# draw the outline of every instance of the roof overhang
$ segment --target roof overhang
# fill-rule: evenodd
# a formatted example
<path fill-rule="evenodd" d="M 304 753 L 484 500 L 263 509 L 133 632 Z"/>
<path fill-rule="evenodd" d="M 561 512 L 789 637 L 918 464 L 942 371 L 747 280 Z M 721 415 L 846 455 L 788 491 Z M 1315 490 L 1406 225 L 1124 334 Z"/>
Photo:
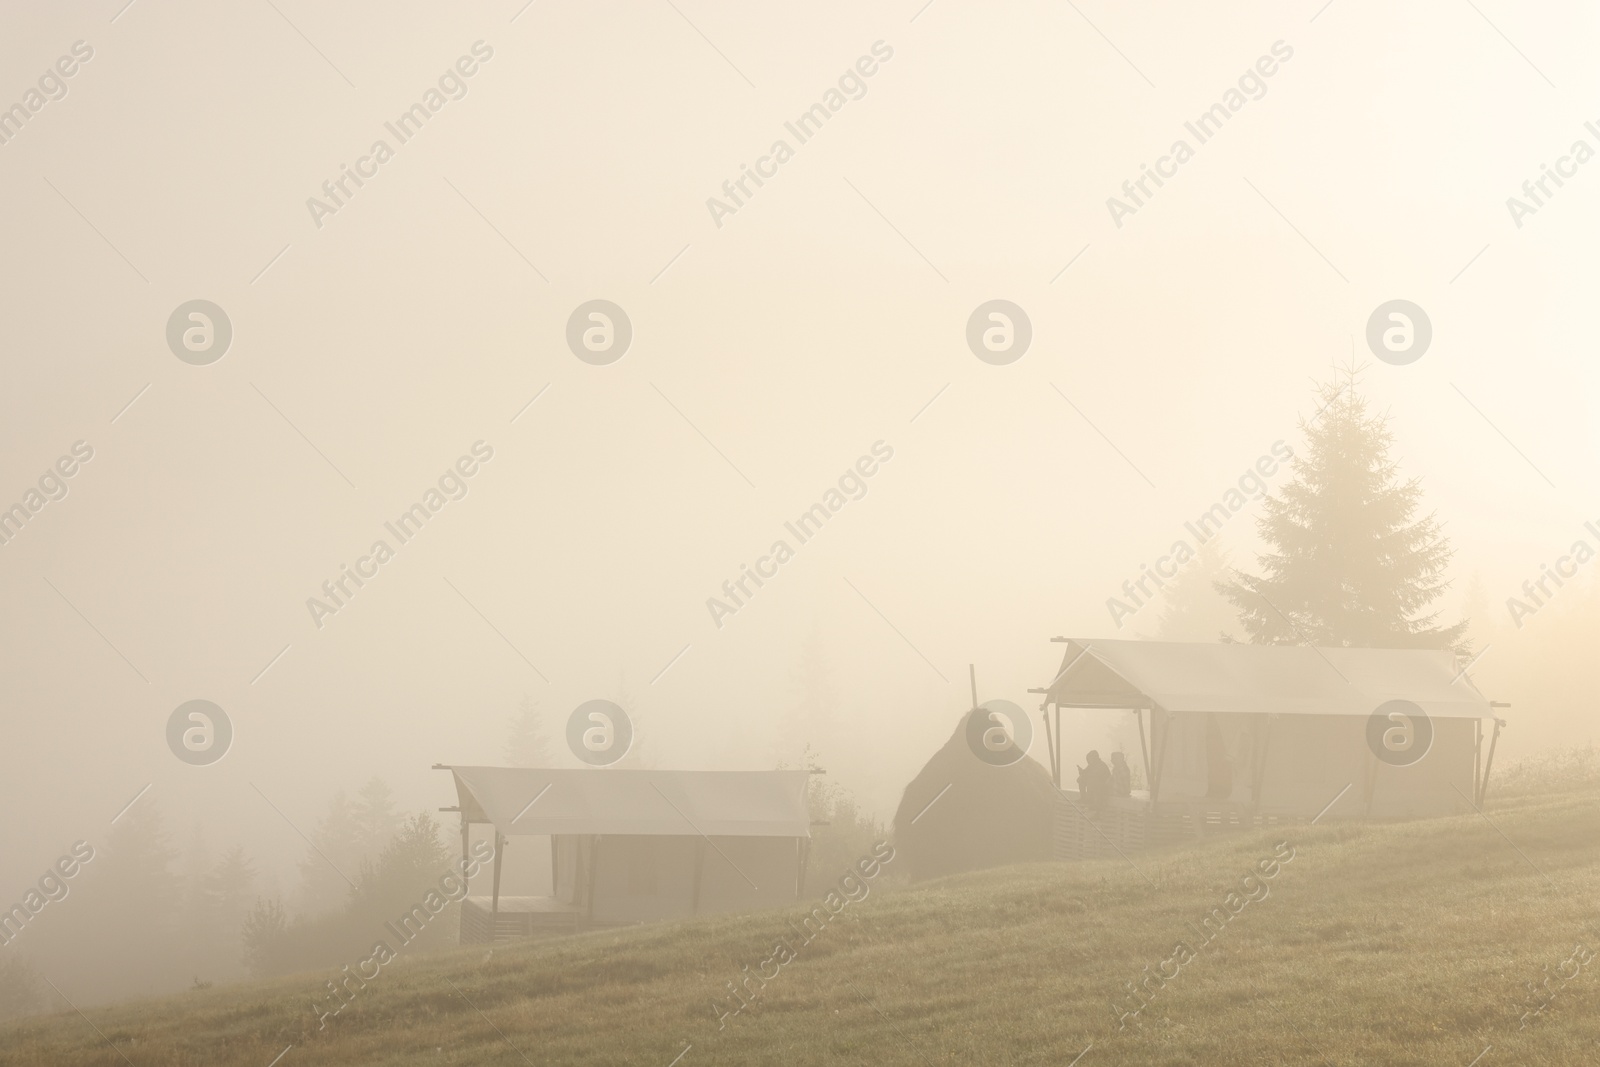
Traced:
<path fill-rule="evenodd" d="M 810 834 L 806 771 L 664 771 L 621 769 L 543 769 L 470 766 L 440 766 L 452 772 L 463 817 L 468 823 L 491 823 L 505 836 L 572 834 L 807 838 Z"/>
<path fill-rule="evenodd" d="M 1418 705 L 1429 717 L 1495 719 L 1494 707 L 1469 679 L 1452 652 L 1436 650 L 1352 648 L 1084 639 L 1068 639 L 1058 676 L 1043 691 L 1046 702 L 1065 707 L 1118 708 L 1159 708 L 1171 712 L 1215 712 L 1304 715 L 1368 716 L 1389 700 L 1405 700 Z"/>

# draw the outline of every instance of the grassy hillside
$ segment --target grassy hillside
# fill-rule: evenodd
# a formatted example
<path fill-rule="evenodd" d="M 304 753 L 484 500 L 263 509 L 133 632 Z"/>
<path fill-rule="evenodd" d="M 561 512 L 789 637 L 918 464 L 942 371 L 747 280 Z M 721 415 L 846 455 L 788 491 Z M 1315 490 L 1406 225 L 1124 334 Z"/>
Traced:
<path fill-rule="evenodd" d="M 1600 1062 L 1600 956 L 1564 984 L 1575 943 L 1600 951 L 1600 793 L 1585 791 L 1501 800 L 1489 816 L 1384 825 L 1298 827 L 1282 833 L 1242 835 L 1202 848 L 1075 867 L 1043 865 L 952 878 L 916 888 L 895 887 L 883 878 L 803 947 L 789 927 L 801 908 L 514 946 L 468 948 L 394 963 L 320 1033 L 310 1002 L 322 993 L 326 972 L 28 1021 L 0 1030 L 0 1064 L 268 1066 L 290 1044 L 279 1065 L 626 1064 L 657 1067 L 705 1064 L 1068 1064 L 1093 1042 L 1080 1064 L 1315 1064 L 1456 1065 L 1479 1064 L 1570 1065 Z M 720 1031 L 712 1001 L 733 1002 L 725 984 L 761 967 L 782 937 L 798 954 Z M 1225 900 L 1283 839 L 1295 857 L 1249 887 L 1254 895 L 1207 946 L 1193 927 Z M 1148 968 L 1174 976 L 1121 1031 L 1112 1005 L 1137 1006 L 1124 989 Z M 1520 1030 L 1530 983 L 1547 979 L 1556 996 Z M 1172 954 L 1179 939 L 1195 951 L 1192 959 Z"/>

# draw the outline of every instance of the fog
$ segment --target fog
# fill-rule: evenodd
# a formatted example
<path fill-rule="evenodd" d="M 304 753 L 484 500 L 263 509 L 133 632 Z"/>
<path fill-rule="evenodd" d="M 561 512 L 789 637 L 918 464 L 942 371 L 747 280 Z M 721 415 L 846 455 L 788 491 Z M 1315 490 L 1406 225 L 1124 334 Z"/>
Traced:
<path fill-rule="evenodd" d="M 582 767 L 564 739 L 574 707 L 615 700 L 634 723 L 633 766 L 691 770 L 765 770 L 806 757 L 880 822 L 972 704 L 970 689 L 1033 709 L 1060 665 L 1055 637 L 1156 637 L 1162 601 L 1118 621 L 1106 604 L 1280 443 L 1301 454 L 1320 385 L 1354 362 L 1369 408 L 1388 417 L 1394 460 L 1454 548 L 1440 622 L 1470 617 L 1476 684 L 1507 709 L 1502 761 L 1594 740 L 1590 567 L 1525 619 L 1506 606 L 1600 519 L 1591 292 L 1600 182 L 1583 164 L 1531 214 L 1506 204 L 1592 133 L 1594 12 L 1439 4 L 1054 5 L 906 5 L 308 4 L 114 0 L 10 10 L 0 42 L 0 104 L 28 111 L 0 147 L 6 385 L 0 400 L 0 506 L 30 513 L 0 549 L 6 774 L 0 780 L 0 899 L 15 900 L 78 841 L 101 845 L 131 802 L 157 810 L 178 853 L 199 833 L 217 856 L 240 845 L 257 870 L 256 892 L 295 904 L 308 840 L 336 794 L 382 778 L 402 815 L 457 803 L 445 764 L 498 764 L 524 697 L 538 708 L 557 767 Z M 174 757 L 168 720 L 187 700 L 213 701 L 232 723 L 225 757 L 200 767 Z M 1415 363 L 1380 360 L 1366 340 L 1373 309 L 1397 299 L 1425 308 L 1433 338 Z M 1032 338 L 1022 358 L 996 366 L 968 347 L 968 318 L 991 299 L 1023 308 Z M 574 309 L 600 299 L 624 310 L 632 338 L 614 362 L 585 361 L 567 343 Z M 169 343 L 169 319 L 195 299 L 222 309 L 232 334 L 220 359 L 187 361 Z M 1231 565 L 1259 573 L 1255 495 L 1218 537 Z M 48 970 L 62 990 L 98 1002 L 152 991 Z M 1240 88 L 1248 101 L 1201 144 L 1184 127 Z M 1181 138 L 1194 148 L 1162 184 L 1124 192 Z M 845 102 L 802 141 L 786 128 L 832 92 Z M 803 540 L 787 528 L 831 492 L 846 501 Z M 432 91 L 442 104 L 402 140 L 387 127 Z M 1073 756 L 1110 735 L 1089 715 L 1067 728 Z M 792 550 L 759 585 L 733 586 L 781 540 Z M 388 528 L 431 492 L 442 502 L 405 538 Z M 40 916 L 40 925 L 74 923 L 71 895 Z M 358 564 L 369 577 L 325 592 Z"/>

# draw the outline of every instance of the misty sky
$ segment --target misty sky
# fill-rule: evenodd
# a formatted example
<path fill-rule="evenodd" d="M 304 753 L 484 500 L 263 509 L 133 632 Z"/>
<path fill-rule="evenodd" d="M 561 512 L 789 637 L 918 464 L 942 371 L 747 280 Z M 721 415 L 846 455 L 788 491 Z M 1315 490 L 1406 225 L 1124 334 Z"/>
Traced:
<path fill-rule="evenodd" d="M 815 3 L 788 8 L 710 3 L 236 4 L 109 0 L 9 10 L 0 43 L 0 107 L 19 102 L 81 40 L 93 53 L 0 149 L 6 385 L 0 396 L 0 508 L 18 502 L 80 440 L 94 453 L 0 553 L 6 758 L 0 873 L 19 886 L 75 839 L 103 839 L 110 817 L 147 783 L 180 842 L 195 821 L 289 880 L 304 843 L 256 789 L 308 832 L 334 792 L 381 773 L 411 810 L 455 801 L 435 762 L 493 763 L 523 694 L 546 709 L 553 738 L 580 701 L 626 694 L 649 758 L 666 767 L 767 767 L 803 642 L 816 633 L 841 701 L 828 769 L 883 814 L 968 705 L 966 664 L 977 663 L 980 694 L 1033 706 L 1058 664 L 1052 635 L 1118 636 L 1104 604 L 1280 439 L 1299 449 L 1316 382 L 1355 353 L 1373 406 L 1391 414 L 1402 473 L 1416 476 L 1457 550 L 1448 618 L 1475 574 L 1493 611 L 1600 515 L 1591 301 L 1600 160 L 1586 164 L 1518 228 L 1505 204 L 1599 120 L 1593 11 L 1570 2 L 1540 13 L 1503 2 L 1178 4 Z M 880 440 L 894 450 L 853 500 L 718 629 L 705 605 Z M 305 606 L 481 440 L 494 451 L 451 500 L 320 629 Z M 1278 42 L 1293 51 L 1252 99 L 1119 228 L 1106 206 Z M 193 698 L 214 700 L 233 718 L 234 748 L 214 767 L 185 767 L 166 748 L 167 716 Z M 1009 367 L 979 362 L 963 336 L 974 307 L 995 297 L 1017 302 L 1033 321 L 1032 348 Z M 1401 297 L 1432 317 L 1433 347 L 1408 367 L 1374 361 L 1362 337 L 1373 308 Z M 624 307 L 635 336 L 620 362 L 593 367 L 566 348 L 567 317 L 591 298 Z M 167 349 L 167 317 L 192 298 L 222 306 L 234 337 L 220 362 L 189 366 Z M 806 144 L 784 130 L 882 41 L 893 53 Z M 385 130 L 479 43 L 492 53 L 408 142 Z M 705 203 L 783 137 L 794 154 L 720 227 Z M 334 213 L 315 220 L 306 203 L 384 138 L 394 152 Z M 1254 505 L 1224 535 L 1236 563 L 1251 562 Z"/>

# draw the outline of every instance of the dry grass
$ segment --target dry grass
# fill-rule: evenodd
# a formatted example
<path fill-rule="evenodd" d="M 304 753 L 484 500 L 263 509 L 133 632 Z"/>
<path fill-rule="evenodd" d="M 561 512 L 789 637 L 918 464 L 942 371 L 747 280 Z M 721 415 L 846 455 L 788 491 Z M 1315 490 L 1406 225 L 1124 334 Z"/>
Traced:
<path fill-rule="evenodd" d="M 652 927 L 528 945 L 462 949 L 396 964 L 321 1033 L 308 1003 L 330 974 L 308 975 L 26 1022 L 0 1030 L 0 1063 L 70 1065 L 265 1067 L 291 1043 L 280 1065 L 579 1064 L 666 1067 L 691 1043 L 679 1065 L 904 1064 L 1067 1064 L 1093 1041 L 1080 1065 L 1455 1065 L 1465 1067 L 1490 1044 L 1479 1066 L 1567 1067 L 1600 1061 L 1600 963 L 1573 980 L 1529 1028 L 1518 1031 L 1527 984 L 1557 970 L 1578 942 L 1600 948 L 1594 901 L 1600 885 L 1600 795 L 1584 791 L 1502 798 L 1489 816 L 1381 825 L 1300 827 L 1285 834 L 1245 834 L 1202 848 L 1089 866 L 1042 865 L 952 878 L 913 889 L 880 885 L 866 901 L 852 905 L 767 986 L 755 1004 L 719 1030 L 712 1006 L 744 964 L 758 965 L 800 909 Z M 1283 836 L 1298 850 L 1260 901 L 1250 905 L 1120 1033 L 1109 1002 L 1148 965 L 1154 968 Z"/>

